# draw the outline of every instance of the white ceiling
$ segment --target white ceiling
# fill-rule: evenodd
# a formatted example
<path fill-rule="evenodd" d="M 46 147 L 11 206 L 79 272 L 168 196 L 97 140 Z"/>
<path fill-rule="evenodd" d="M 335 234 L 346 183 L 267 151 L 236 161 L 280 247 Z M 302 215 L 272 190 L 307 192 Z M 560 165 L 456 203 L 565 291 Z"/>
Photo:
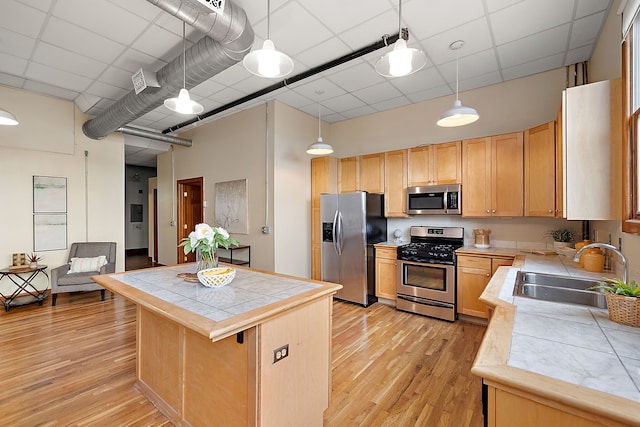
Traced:
<path fill-rule="evenodd" d="M 456 53 L 448 48 L 453 41 L 463 39 L 466 45 L 458 51 L 461 92 L 589 60 L 613 0 L 403 0 L 402 5 L 402 26 L 410 28 L 408 45 L 426 52 L 428 62 L 424 69 L 410 76 L 390 79 L 378 75 L 374 69 L 375 61 L 390 48 L 383 49 L 232 108 L 204 121 L 209 121 L 275 98 L 315 117 L 318 113 L 318 100 L 322 105 L 322 119 L 328 122 L 335 122 L 455 93 Z M 144 0 L 2 0 L 0 19 L 0 84 L 72 100 L 83 111 L 95 116 L 133 89 L 131 76 L 141 68 L 156 71 L 182 52 L 182 22 Z M 398 0 L 272 0 L 270 17 L 271 37 L 278 49 L 292 57 L 295 67 L 292 76 L 381 40 L 384 35 L 398 32 Z M 252 76 L 240 62 L 191 90 L 191 96 L 204 105 L 206 112 L 253 93 L 278 81 Z M 267 32 L 267 0 L 234 0 L 246 12 L 256 34 L 254 48 L 260 48 Z M 178 115 L 161 106 L 129 124 L 160 132 L 193 117 Z M 155 155 L 167 147 L 162 143 L 138 143 L 126 147 L 127 163 L 155 167 Z M 187 47 L 202 37 L 198 31 L 187 26 Z"/>

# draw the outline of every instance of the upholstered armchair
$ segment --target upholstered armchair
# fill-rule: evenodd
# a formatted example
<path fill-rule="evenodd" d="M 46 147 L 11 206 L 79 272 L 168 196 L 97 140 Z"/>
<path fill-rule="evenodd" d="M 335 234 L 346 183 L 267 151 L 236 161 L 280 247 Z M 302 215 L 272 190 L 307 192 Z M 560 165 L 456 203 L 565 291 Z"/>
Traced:
<path fill-rule="evenodd" d="M 72 244 L 69 252 L 68 263 L 51 270 L 51 281 L 52 305 L 56 306 L 57 293 L 101 290 L 101 301 L 105 299 L 105 289 L 89 278 L 95 275 L 113 273 L 115 272 L 116 253 L 116 242 L 80 242 Z"/>

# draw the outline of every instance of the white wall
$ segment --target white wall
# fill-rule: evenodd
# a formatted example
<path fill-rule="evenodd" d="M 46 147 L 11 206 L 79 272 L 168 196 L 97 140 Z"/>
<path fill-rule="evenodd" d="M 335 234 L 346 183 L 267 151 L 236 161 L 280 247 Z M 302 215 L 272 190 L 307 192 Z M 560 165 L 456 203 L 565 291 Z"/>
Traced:
<path fill-rule="evenodd" d="M 34 175 L 67 177 L 67 228 L 68 244 L 77 241 L 115 241 L 118 245 L 117 271 L 124 271 L 124 223 L 122 213 L 124 209 L 124 149 L 122 135 L 116 134 L 99 141 L 88 139 L 82 132 L 81 127 L 87 117 L 77 110 L 71 102 L 15 89 L 0 86 L 0 96 L 2 107 L 16 114 L 20 121 L 20 125 L 13 127 L 0 126 L 0 193 L 5 201 L 5 208 L 0 210 L 0 266 L 8 266 L 11 261 L 11 253 L 18 252 L 33 252 L 33 201 L 32 180 Z M 43 262 L 51 268 L 66 263 L 68 249 L 42 252 Z M 3 293 L 9 284 L 1 283 Z M 24 147 L 15 141 L 25 141 Z"/>

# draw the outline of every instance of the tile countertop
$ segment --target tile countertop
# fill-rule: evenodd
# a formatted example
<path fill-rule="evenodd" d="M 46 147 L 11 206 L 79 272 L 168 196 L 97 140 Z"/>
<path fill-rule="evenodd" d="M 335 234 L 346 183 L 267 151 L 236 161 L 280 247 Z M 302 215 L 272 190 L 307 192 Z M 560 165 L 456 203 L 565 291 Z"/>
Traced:
<path fill-rule="evenodd" d="M 475 374 L 484 378 L 490 377 L 501 369 L 491 369 L 501 365 L 502 370 L 515 378 L 512 384 L 549 398 L 560 400 L 575 399 L 571 404 L 603 407 L 597 410 L 610 411 L 608 415 L 614 417 L 625 416 L 620 414 L 620 403 L 627 408 L 625 422 L 632 421 L 632 425 L 640 425 L 640 329 L 609 321 L 607 310 L 577 305 L 551 302 L 512 295 L 518 270 L 582 277 L 599 278 L 613 274 L 587 272 L 565 256 L 547 256 L 527 254 L 521 268 L 501 267 L 492 279 L 480 299 L 496 308 L 485 338 L 490 342 L 479 351 L 473 370 Z M 535 376 L 519 383 L 517 372 L 508 368 L 515 368 L 544 376 L 540 382 L 540 389 L 535 388 Z M 600 399 L 617 399 L 613 396 L 624 398 L 615 402 Z M 584 402 L 586 390 L 590 398 Z M 510 338 L 506 332 L 511 327 Z"/>

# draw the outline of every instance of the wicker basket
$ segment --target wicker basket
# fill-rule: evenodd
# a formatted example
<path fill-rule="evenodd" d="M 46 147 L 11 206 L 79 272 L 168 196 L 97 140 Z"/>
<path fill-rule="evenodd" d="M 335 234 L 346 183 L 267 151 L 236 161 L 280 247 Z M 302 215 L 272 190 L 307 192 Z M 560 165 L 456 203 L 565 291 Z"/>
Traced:
<path fill-rule="evenodd" d="M 228 267 L 220 267 L 214 268 L 206 269 L 198 271 L 197 275 L 198 279 L 202 285 L 209 287 L 221 287 L 226 285 L 230 283 L 234 278 L 236 273 L 235 269 Z"/>
<path fill-rule="evenodd" d="M 615 322 L 636 327 L 640 327 L 640 298 L 626 296 L 610 293 L 612 292 L 605 292 L 605 296 L 608 308 L 609 319 Z"/>

